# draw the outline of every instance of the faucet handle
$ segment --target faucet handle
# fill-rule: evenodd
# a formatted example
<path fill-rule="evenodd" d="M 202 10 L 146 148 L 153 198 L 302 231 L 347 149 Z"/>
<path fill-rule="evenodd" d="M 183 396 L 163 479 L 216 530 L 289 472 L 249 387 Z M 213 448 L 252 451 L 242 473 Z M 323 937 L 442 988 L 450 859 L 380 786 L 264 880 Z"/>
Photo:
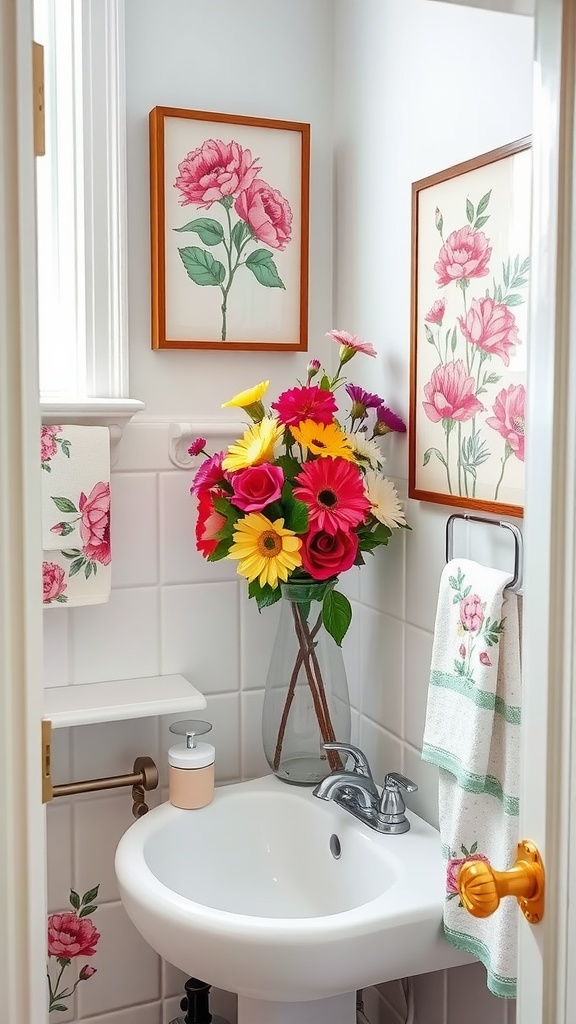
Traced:
<path fill-rule="evenodd" d="M 408 792 L 413 792 L 418 790 L 418 786 L 413 782 L 403 775 L 392 771 L 385 776 L 384 785 L 384 789 L 396 790 L 400 787 L 404 789 Z"/>
<path fill-rule="evenodd" d="M 360 748 L 350 744 L 335 742 L 323 743 L 324 750 L 336 750 L 351 757 L 353 762 L 352 772 L 372 780 L 372 774 L 367 757 Z"/>
<path fill-rule="evenodd" d="M 413 782 L 403 775 L 399 773 L 392 772 L 385 775 L 384 785 L 381 798 L 380 810 L 382 814 L 394 816 L 395 820 L 400 821 L 405 818 L 405 803 L 401 792 L 401 788 L 409 792 L 413 792 L 418 790 L 418 786 Z"/>

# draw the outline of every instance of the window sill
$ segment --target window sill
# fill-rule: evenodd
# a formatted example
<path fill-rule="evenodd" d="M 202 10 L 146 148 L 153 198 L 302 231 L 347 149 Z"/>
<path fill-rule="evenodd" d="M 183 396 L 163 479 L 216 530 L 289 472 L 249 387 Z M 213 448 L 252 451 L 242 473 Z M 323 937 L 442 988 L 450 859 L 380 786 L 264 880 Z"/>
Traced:
<path fill-rule="evenodd" d="M 72 424 L 110 427 L 111 465 L 115 464 L 118 445 L 125 427 L 135 414 L 145 409 L 144 403 L 133 399 L 89 398 L 91 399 L 71 401 L 63 399 L 58 401 L 41 401 L 41 409 L 42 423 L 46 425 L 63 424 Z"/>

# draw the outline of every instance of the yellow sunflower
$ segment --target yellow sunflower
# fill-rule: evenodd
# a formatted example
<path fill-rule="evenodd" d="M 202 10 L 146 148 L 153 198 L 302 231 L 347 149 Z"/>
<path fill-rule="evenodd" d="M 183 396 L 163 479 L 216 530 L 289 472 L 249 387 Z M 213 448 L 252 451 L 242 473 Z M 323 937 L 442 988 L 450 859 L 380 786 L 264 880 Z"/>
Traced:
<path fill-rule="evenodd" d="M 261 586 L 268 585 L 275 589 L 278 585 L 279 580 L 286 581 L 290 573 L 301 564 L 300 549 L 303 543 L 292 531 L 284 528 L 284 519 L 280 518 L 272 522 L 260 513 L 250 513 L 236 523 L 233 542 L 227 557 L 239 559 L 237 571 L 251 582 L 257 578 Z"/>
<path fill-rule="evenodd" d="M 303 421 L 297 426 L 291 425 L 290 430 L 297 442 L 312 453 L 324 457 L 341 458 L 354 462 L 354 452 L 349 440 L 344 433 L 335 423 L 327 424 L 317 423 L 309 418 Z"/>
<path fill-rule="evenodd" d="M 222 404 L 222 408 L 229 407 L 233 407 L 242 408 L 257 423 L 261 421 L 265 415 L 265 410 L 261 400 L 269 385 L 269 381 L 263 381 L 250 389 L 244 390 L 236 395 L 228 401 Z"/>
<path fill-rule="evenodd" d="M 234 471 L 261 464 L 272 460 L 274 456 L 274 446 L 283 434 L 283 428 L 275 418 L 265 417 L 261 421 L 247 429 L 241 440 L 229 446 L 228 453 L 221 464 L 224 470 Z"/>

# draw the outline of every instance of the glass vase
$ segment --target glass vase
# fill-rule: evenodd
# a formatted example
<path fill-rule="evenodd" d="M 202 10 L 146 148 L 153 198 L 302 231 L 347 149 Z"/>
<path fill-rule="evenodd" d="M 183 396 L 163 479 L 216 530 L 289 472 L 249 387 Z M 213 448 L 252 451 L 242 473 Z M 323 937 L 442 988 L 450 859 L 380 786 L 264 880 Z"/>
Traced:
<path fill-rule="evenodd" d="M 289 783 L 300 785 L 315 785 L 332 771 L 342 769 L 342 760 L 338 752 L 323 750 L 324 742 L 350 742 L 350 707 L 347 681 L 342 652 L 322 623 L 322 600 L 328 588 L 334 587 L 336 579 L 326 581 L 282 584 L 281 615 L 267 677 L 263 710 L 263 741 L 265 754 L 271 769 L 277 777 Z"/>

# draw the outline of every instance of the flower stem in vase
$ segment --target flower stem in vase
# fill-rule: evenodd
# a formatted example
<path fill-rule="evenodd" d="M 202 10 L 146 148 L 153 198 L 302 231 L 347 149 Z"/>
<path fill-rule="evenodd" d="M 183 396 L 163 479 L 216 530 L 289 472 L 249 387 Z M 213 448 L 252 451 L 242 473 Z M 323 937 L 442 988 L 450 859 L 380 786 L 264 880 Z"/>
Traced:
<path fill-rule="evenodd" d="M 308 638 L 308 643 L 302 625 L 301 611 L 293 605 L 292 609 L 296 633 L 302 654 L 303 663 L 310 689 L 317 719 L 323 743 L 335 741 L 335 736 L 327 705 L 323 680 L 318 668 L 318 679 L 315 679 L 310 662 L 310 634 L 307 628 Z M 341 759 L 336 751 L 327 751 L 328 760 L 332 771 L 342 768 Z M 324 708 L 326 708 L 327 717 L 325 717 Z"/>
<path fill-rule="evenodd" d="M 301 647 L 296 658 L 290 681 L 286 699 L 280 723 L 274 757 L 273 767 L 276 772 L 280 765 L 284 737 L 289 714 L 294 697 L 298 675 L 303 662 L 303 655 Z M 311 643 L 313 641 L 322 624 L 322 616 L 321 612 L 310 635 Z"/>

